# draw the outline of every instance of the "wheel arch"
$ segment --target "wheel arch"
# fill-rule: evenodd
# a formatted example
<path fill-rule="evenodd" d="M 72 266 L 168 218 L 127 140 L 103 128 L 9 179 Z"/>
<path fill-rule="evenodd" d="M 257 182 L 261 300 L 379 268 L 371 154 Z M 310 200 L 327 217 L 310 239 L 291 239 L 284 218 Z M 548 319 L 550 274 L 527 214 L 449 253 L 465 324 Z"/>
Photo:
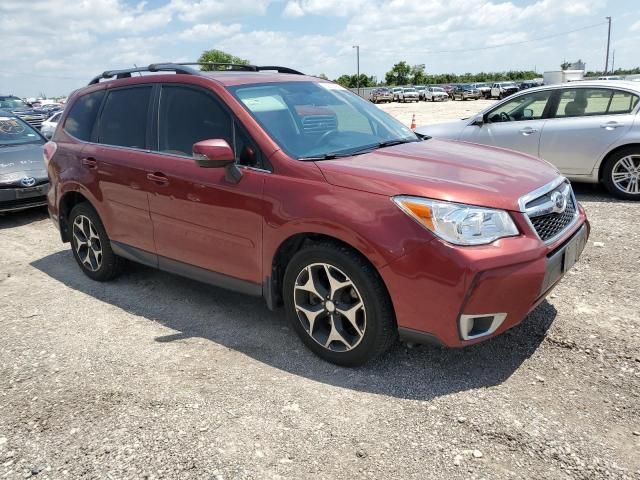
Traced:
<path fill-rule="evenodd" d="M 616 146 L 612 149 L 603 156 L 599 164 L 596 168 L 598 169 L 598 182 L 603 182 L 604 169 L 607 162 L 611 157 L 622 150 L 629 148 L 637 148 L 640 152 L 640 142 L 634 142 Z"/>
<path fill-rule="evenodd" d="M 308 231 L 293 234 L 283 240 L 276 249 L 271 261 L 271 267 L 264 289 L 264 296 L 269 308 L 273 309 L 277 306 L 282 304 L 282 292 L 284 275 L 287 266 L 295 254 L 307 245 L 318 243 L 330 243 L 345 247 L 356 253 L 365 261 L 370 264 L 378 276 L 380 281 L 390 297 L 387 287 L 374 262 L 372 262 L 364 252 L 348 242 L 336 237 L 326 234 Z"/>
<path fill-rule="evenodd" d="M 69 242 L 71 238 L 68 221 L 69 221 L 69 215 L 74 206 L 80 203 L 87 203 L 95 209 L 90 199 L 81 192 L 77 190 L 69 190 L 62 195 L 59 202 L 58 212 L 61 238 L 64 243 Z"/>

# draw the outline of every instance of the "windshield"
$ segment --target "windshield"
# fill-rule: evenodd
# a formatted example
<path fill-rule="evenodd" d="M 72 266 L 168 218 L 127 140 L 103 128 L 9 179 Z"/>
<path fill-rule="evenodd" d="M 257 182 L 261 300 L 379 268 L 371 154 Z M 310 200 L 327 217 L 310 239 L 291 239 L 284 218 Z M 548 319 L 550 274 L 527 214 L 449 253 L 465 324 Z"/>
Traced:
<path fill-rule="evenodd" d="M 365 150 L 380 147 L 382 143 L 397 143 L 420 140 L 414 132 L 375 106 L 337 84 L 332 83 L 306 82 L 288 82 L 232 86 L 228 88 L 282 149 L 294 158 L 303 159 L 334 155 L 347 155 Z"/>
<path fill-rule="evenodd" d="M 0 97 L 0 109 L 6 109 L 23 108 L 28 107 L 27 104 L 20 99 L 16 97 Z"/>
<path fill-rule="evenodd" d="M 444 92 L 444 89 L 439 87 L 433 87 L 432 90 L 434 92 Z"/>
<path fill-rule="evenodd" d="M 2 116 L 0 113 L 0 146 L 17 145 L 31 143 L 45 143 L 40 136 L 34 129 L 24 122 L 14 117 Z"/>
<path fill-rule="evenodd" d="M 405 87 L 404 92 L 416 92 L 416 89 L 414 88 L 406 88 Z"/>

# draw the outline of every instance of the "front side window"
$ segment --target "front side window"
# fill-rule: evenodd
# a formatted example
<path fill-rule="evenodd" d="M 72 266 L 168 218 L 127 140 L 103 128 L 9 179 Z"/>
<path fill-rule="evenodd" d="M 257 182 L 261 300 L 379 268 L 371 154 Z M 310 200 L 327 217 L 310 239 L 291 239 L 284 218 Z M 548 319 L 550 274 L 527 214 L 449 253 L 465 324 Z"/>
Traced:
<path fill-rule="evenodd" d="M 16 117 L 10 116 L 5 116 L 0 113 L 0 147 L 5 146 L 28 144 L 43 144 L 44 142 L 41 137 L 30 125 Z"/>
<path fill-rule="evenodd" d="M 65 121 L 64 130 L 74 137 L 84 141 L 90 141 L 95 122 L 105 91 L 102 90 L 84 95 L 78 98 L 73 104 Z"/>
<path fill-rule="evenodd" d="M 99 125 L 98 141 L 103 144 L 143 149 L 147 146 L 146 137 L 149 106 L 152 90 L 151 86 L 126 88 L 110 91 L 107 96 L 100 118 Z"/>
<path fill-rule="evenodd" d="M 214 139 L 224 139 L 229 145 L 233 147 L 233 124 L 230 114 L 222 107 L 218 101 L 206 92 L 191 88 L 178 86 L 163 86 L 160 100 L 158 140 L 159 148 L 161 152 L 192 156 L 193 144 L 203 140 Z"/>
<path fill-rule="evenodd" d="M 561 118 L 566 117 L 592 116 L 597 115 L 620 114 L 630 113 L 638 103 L 638 96 L 627 92 L 620 91 L 601 88 L 574 88 L 563 90 L 560 96 L 555 117 Z"/>
<path fill-rule="evenodd" d="M 542 118 L 551 94 L 552 90 L 545 90 L 524 95 L 519 96 L 502 104 L 487 114 L 488 121 L 492 123 L 517 121 L 534 120 Z"/>
<path fill-rule="evenodd" d="M 419 140 L 414 132 L 370 103 L 336 84 L 320 82 L 280 82 L 264 84 L 232 86 L 228 88 L 274 140 L 290 155 L 298 159 L 309 159 L 337 155 L 348 155 L 379 147 L 390 142 L 399 143 Z"/>

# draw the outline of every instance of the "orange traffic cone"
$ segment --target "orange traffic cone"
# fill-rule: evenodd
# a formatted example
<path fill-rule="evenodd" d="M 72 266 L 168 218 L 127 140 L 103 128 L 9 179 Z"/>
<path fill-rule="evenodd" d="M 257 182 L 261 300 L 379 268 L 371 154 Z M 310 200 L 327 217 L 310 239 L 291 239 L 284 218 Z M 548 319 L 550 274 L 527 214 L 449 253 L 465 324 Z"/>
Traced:
<path fill-rule="evenodd" d="M 415 114 L 413 114 L 410 128 L 413 130 L 415 130 L 416 126 Z"/>

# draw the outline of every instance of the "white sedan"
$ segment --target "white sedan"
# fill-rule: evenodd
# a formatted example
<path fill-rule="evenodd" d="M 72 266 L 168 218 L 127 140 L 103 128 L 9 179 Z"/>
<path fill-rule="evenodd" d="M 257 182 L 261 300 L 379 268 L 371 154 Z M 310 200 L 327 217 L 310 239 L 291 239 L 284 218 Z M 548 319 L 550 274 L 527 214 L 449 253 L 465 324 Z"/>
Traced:
<path fill-rule="evenodd" d="M 444 101 L 448 100 L 449 96 L 443 88 L 439 87 L 428 87 L 425 91 L 425 100 L 432 101 Z"/>
<path fill-rule="evenodd" d="M 601 182 L 611 194 L 623 199 L 640 200 L 640 85 L 636 82 L 606 80 L 602 81 L 585 81 L 534 88 L 514 94 L 476 115 L 459 121 L 424 126 L 417 129 L 418 133 L 433 137 L 467 141 L 512 149 L 544 159 L 557 167 L 561 173 L 574 181 L 596 183 Z"/>

